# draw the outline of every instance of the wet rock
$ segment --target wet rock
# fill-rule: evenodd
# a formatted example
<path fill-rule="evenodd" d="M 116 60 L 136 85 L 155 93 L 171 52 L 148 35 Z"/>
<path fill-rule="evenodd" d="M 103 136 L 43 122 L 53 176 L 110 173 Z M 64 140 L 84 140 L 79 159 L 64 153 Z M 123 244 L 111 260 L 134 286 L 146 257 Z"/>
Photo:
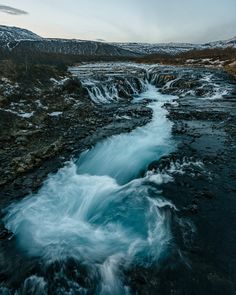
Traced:
<path fill-rule="evenodd" d="M 216 196 L 215 195 L 212 191 L 205 190 L 201 192 L 201 196 L 208 199 L 212 199 Z"/>
<path fill-rule="evenodd" d="M 183 123 L 176 123 L 173 127 L 172 129 L 172 133 L 181 135 L 186 133 L 187 131 L 187 125 Z"/>
<path fill-rule="evenodd" d="M 216 295 L 220 289 L 222 293 L 220 294 L 223 294 L 223 289 L 226 295 L 227 294 L 233 294 L 234 286 L 233 282 L 231 281 L 226 277 L 224 277 L 221 275 L 220 274 L 211 272 L 207 275 L 207 279 L 209 282 L 211 287 L 212 293 L 213 291 Z"/>
<path fill-rule="evenodd" d="M 69 78 L 65 80 L 62 86 L 62 91 L 65 91 L 71 94 L 74 93 L 80 93 L 78 94 L 86 93 L 85 90 L 82 85 L 79 79 L 75 78 Z"/>
<path fill-rule="evenodd" d="M 183 209 L 185 210 L 183 211 L 188 212 L 192 214 L 197 214 L 199 210 L 199 208 L 197 204 L 192 204 L 187 207 Z"/>
<path fill-rule="evenodd" d="M 7 98 L 0 95 L 0 107 L 2 107 L 6 105 L 7 103 Z"/>
<path fill-rule="evenodd" d="M 153 161 L 150 165 L 149 163 L 148 170 L 152 171 L 156 171 L 158 170 L 163 171 L 161 170 L 168 169 L 170 166 L 171 158 L 169 156 L 163 157 L 159 160 L 157 161 Z"/>
<path fill-rule="evenodd" d="M 28 141 L 26 136 L 20 136 L 16 138 L 15 143 L 18 145 L 25 145 Z"/>
<path fill-rule="evenodd" d="M 9 230 L 5 228 L 3 224 L 0 224 L 0 240 L 4 240 L 9 239 L 12 237 L 13 233 L 9 231 Z"/>

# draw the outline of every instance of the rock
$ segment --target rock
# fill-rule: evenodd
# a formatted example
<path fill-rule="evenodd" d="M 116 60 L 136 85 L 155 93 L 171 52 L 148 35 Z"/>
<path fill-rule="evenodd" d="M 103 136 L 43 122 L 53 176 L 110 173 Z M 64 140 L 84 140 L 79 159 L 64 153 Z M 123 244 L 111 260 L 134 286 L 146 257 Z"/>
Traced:
<path fill-rule="evenodd" d="M 28 141 L 27 137 L 25 136 L 20 136 L 16 138 L 15 143 L 18 145 L 25 145 Z"/>
<path fill-rule="evenodd" d="M 20 173 L 24 173 L 26 169 L 23 167 L 19 167 L 16 171 L 16 172 L 22 174 Z"/>
<path fill-rule="evenodd" d="M 0 224 L 0 240 L 3 240 L 8 239 L 12 237 L 13 233 L 9 231 L 9 230 L 5 228 L 3 224 Z"/>
<path fill-rule="evenodd" d="M 1 107 L 5 106 L 7 102 L 7 98 L 2 96 L 0 96 L 0 107 Z"/>
<path fill-rule="evenodd" d="M 195 203 L 196 204 L 192 204 L 187 207 L 185 207 L 183 208 L 183 212 L 185 212 L 193 214 L 197 214 L 199 209 L 197 204 Z"/>
<path fill-rule="evenodd" d="M 206 190 L 202 192 L 201 191 L 201 196 L 202 196 L 208 199 L 211 199 L 215 197 L 215 194 L 213 192 Z"/>
<path fill-rule="evenodd" d="M 62 91 L 66 91 L 66 92 L 71 94 L 72 93 L 76 92 L 85 93 L 85 91 L 79 79 L 75 78 L 69 78 L 65 80 L 62 87 Z"/>

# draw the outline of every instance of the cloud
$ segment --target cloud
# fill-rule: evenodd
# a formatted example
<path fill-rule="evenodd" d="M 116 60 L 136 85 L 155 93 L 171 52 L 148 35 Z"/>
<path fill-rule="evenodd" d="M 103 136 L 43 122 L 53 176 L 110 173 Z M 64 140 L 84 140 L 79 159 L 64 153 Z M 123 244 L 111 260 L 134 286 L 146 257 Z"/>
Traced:
<path fill-rule="evenodd" d="M 18 9 L 10 6 L 0 5 L 0 12 L 12 15 L 25 15 L 29 13 L 23 10 Z"/>

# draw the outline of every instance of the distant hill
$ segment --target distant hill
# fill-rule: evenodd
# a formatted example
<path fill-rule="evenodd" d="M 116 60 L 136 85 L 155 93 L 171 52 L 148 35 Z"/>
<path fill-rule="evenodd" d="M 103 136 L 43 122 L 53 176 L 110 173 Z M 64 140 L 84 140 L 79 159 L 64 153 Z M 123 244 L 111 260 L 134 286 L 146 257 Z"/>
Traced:
<path fill-rule="evenodd" d="M 0 25 L 0 41 L 3 42 L 10 42 L 24 40 L 29 40 L 33 41 L 38 40 L 42 40 L 43 38 L 32 32 L 26 29 L 24 29 L 16 27 L 12 27 Z"/>
<path fill-rule="evenodd" d="M 204 44 L 178 43 L 157 43 L 153 44 L 149 43 L 111 43 L 73 39 L 64 39 L 44 38 L 28 30 L 15 27 L 4 26 L 0 26 L 0 47 L 5 49 L 6 51 L 23 52 L 30 50 L 34 52 L 64 54 L 86 56 L 99 56 L 122 57 L 133 57 L 142 55 L 159 54 L 167 54 L 174 55 L 194 50 L 200 50 L 216 48 L 227 48 L 229 47 L 236 48 L 236 37 L 232 38 L 232 39 L 206 43 Z"/>
<path fill-rule="evenodd" d="M 154 53 L 163 54 L 171 54 L 173 55 L 193 50 L 199 50 L 215 48 L 226 48 L 231 47 L 236 48 L 236 37 L 233 38 L 228 40 L 226 40 L 206 43 L 204 44 L 181 43 L 126 43 L 110 43 L 112 44 L 126 50 L 129 50 L 143 55 L 146 54 L 156 54 Z"/>
<path fill-rule="evenodd" d="M 80 40 L 68 39 L 57 39 L 43 38 L 39 36 L 28 30 L 15 27 L 0 26 L 0 47 L 8 51 L 20 52 L 29 50 L 34 51 L 45 53 L 55 53 L 75 55 L 94 56 L 112 56 L 116 57 L 121 56 L 135 56 L 138 54 L 127 50 L 120 47 L 102 42 Z"/>

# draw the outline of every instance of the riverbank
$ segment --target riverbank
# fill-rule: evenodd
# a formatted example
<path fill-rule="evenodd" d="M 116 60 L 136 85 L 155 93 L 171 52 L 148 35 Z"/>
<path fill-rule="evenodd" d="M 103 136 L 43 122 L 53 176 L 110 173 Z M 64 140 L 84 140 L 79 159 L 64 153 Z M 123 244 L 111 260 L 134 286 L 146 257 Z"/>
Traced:
<path fill-rule="evenodd" d="M 169 66 L 200 68 L 213 69 L 226 72 L 230 74 L 236 80 L 236 48 L 228 48 L 224 49 L 216 48 L 214 49 L 194 50 L 192 51 L 181 53 L 175 55 L 163 54 L 154 54 L 140 57 L 135 60 L 139 63 L 152 64 L 157 64 Z"/>
<path fill-rule="evenodd" d="M 110 135 L 129 131 L 136 127 L 147 123 L 151 117 L 151 111 L 144 106 L 131 105 L 129 100 L 123 100 L 119 104 L 97 105 L 92 102 L 87 92 L 78 79 L 74 77 L 68 72 L 59 73 L 55 71 L 54 77 L 50 73 L 43 76 L 43 82 L 39 78 L 28 87 L 25 83 L 17 83 L 7 78 L 2 78 L 0 82 L 1 99 L 0 106 L 1 133 L 0 138 L 1 142 L 0 157 L 1 163 L 0 167 L 1 175 L 1 194 L 0 203 L 2 207 L 16 198 L 21 198 L 25 195 L 38 189 L 46 178 L 48 174 L 56 171 L 75 155 L 90 147 L 100 140 Z"/>
<path fill-rule="evenodd" d="M 165 105 L 169 111 L 169 118 L 174 124 L 172 132 L 175 140 L 179 143 L 176 151 L 169 156 L 151 164 L 150 168 L 162 171 L 173 170 L 174 181 L 163 185 L 163 194 L 167 200 L 171 200 L 179 209 L 176 222 L 181 218 L 181 226 L 185 234 L 182 236 L 178 228 L 173 227 L 176 242 L 179 246 L 179 253 L 169 257 L 160 268 L 154 268 L 153 272 L 142 268 L 130 274 L 132 284 L 139 290 L 140 294 L 207 294 L 235 294 L 236 273 L 234 268 L 236 253 L 235 249 L 236 237 L 235 201 L 236 189 L 236 128 L 235 124 L 236 116 L 236 83 L 231 77 L 223 76 L 222 79 L 229 82 L 232 86 L 232 92 L 216 99 L 205 98 L 181 97 L 176 105 Z M 167 93 L 172 93 L 176 92 L 174 88 Z M 182 169 L 182 173 L 178 173 L 178 169 Z"/>

